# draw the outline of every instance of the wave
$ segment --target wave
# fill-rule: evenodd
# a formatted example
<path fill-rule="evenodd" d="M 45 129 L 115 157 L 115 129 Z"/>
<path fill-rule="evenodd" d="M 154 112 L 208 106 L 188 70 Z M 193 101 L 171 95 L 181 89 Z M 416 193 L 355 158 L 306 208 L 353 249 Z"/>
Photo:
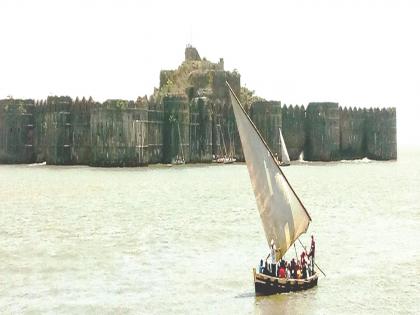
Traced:
<path fill-rule="evenodd" d="M 347 160 L 341 160 L 338 162 L 345 163 L 370 163 L 374 162 L 373 160 L 369 159 L 366 157 L 361 159 Z"/>
<path fill-rule="evenodd" d="M 376 161 L 369 159 L 366 157 L 361 159 L 348 160 L 342 159 L 344 160 L 332 161 L 312 161 L 302 160 L 292 161 L 292 165 L 295 164 L 320 164 L 320 163 L 324 164 L 343 163 L 372 163 Z"/>

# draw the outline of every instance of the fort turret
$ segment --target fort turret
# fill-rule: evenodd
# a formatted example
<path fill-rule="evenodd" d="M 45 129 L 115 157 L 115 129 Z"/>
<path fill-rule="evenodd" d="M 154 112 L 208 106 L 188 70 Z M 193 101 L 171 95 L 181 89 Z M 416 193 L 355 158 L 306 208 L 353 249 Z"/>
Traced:
<path fill-rule="evenodd" d="M 87 101 L 84 97 L 82 99 L 76 98 L 71 109 L 72 138 L 71 155 L 71 163 L 76 164 L 85 165 L 90 163 L 91 149 L 91 132 L 90 134 L 91 109 L 94 105 L 93 101 L 90 97 Z"/>
<path fill-rule="evenodd" d="M 374 109 L 370 109 L 366 111 L 366 125 L 365 129 L 366 139 L 366 156 L 371 159 L 380 160 L 390 160 L 397 159 L 396 123 L 396 112 L 395 108 L 383 109 L 376 108 Z"/>
<path fill-rule="evenodd" d="M 46 132 L 46 160 L 47 164 L 60 165 L 72 165 L 71 152 L 73 144 L 73 139 L 72 135 L 73 131 L 72 117 L 71 109 L 72 111 L 73 100 L 68 96 L 48 96 L 46 103 L 46 107 L 47 107 L 45 116 Z"/>
<path fill-rule="evenodd" d="M 319 103 L 309 103 L 306 113 L 306 141 L 304 155 L 305 160 L 314 161 L 327 161 L 338 160 L 340 157 L 340 124 L 338 103 L 324 102 Z"/>
<path fill-rule="evenodd" d="M 10 164 L 21 163 L 31 163 L 35 160 L 34 149 L 34 101 L 29 99 L 23 100 L 10 98 L 6 99 L 0 100 L 0 163 Z"/>
<path fill-rule="evenodd" d="M 198 50 L 190 45 L 187 45 L 186 49 L 185 50 L 185 61 L 201 61 L 200 54 L 199 56 Z"/>
<path fill-rule="evenodd" d="M 339 111 L 340 121 L 340 154 L 342 159 L 351 159 L 362 158 L 366 156 L 366 148 L 365 125 L 366 121 L 364 112 L 362 109 L 350 108 L 345 107 L 344 109 L 340 107 Z"/>

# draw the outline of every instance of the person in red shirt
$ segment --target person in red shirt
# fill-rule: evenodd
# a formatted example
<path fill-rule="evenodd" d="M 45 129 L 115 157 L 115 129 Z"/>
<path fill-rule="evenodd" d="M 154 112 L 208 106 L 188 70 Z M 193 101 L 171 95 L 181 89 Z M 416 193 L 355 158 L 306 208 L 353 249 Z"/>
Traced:
<path fill-rule="evenodd" d="M 281 268 L 280 266 L 279 273 L 279 278 L 286 278 L 286 271 L 284 266 L 282 266 Z"/>

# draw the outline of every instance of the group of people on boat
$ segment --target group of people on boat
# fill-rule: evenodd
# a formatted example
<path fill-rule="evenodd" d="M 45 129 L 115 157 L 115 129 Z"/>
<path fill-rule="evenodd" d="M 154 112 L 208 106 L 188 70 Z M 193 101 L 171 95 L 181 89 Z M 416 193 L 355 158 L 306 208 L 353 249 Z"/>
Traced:
<path fill-rule="evenodd" d="M 300 259 L 298 257 L 292 258 L 290 262 L 285 261 L 287 260 L 282 259 L 276 263 L 276 248 L 272 239 L 271 243 L 270 252 L 264 262 L 261 258 L 259 269 L 259 273 L 260 273 L 275 277 L 289 279 L 306 279 L 312 276 L 315 272 L 314 265 L 315 267 L 315 242 L 313 234 L 311 237 L 311 246 L 309 254 L 305 250 L 301 252 Z M 271 258 L 269 262 L 267 262 L 269 257 Z"/>

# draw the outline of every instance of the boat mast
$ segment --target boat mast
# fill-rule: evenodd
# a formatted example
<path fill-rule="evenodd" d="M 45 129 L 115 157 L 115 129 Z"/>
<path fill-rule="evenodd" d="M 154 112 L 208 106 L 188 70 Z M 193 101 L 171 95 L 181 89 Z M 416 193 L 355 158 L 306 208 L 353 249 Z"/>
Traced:
<path fill-rule="evenodd" d="M 221 124 L 219 124 L 220 130 L 220 134 L 222 139 L 224 150 L 224 156 L 226 159 L 227 155 L 227 152 L 225 143 L 222 130 Z"/>
<path fill-rule="evenodd" d="M 281 141 L 281 130 L 279 126 L 279 150 L 280 156 L 278 160 L 280 161 L 278 162 L 282 162 L 282 145 L 283 145 Z"/>
<path fill-rule="evenodd" d="M 180 130 L 179 123 L 178 121 L 177 123 L 179 138 L 179 143 L 181 151 L 182 158 L 183 162 L 185 162 L 185 158 L 184 155 L 182 142 Z"/>
<path fill-rule="evenodd" d="M 229 151 L 229 157 L 232 158 L 233 158 L 232 142 L 231 135 L 230 137 L 230 133 L 229 124 L 228 126 L 228 130 L 229 146 L 230 150 Z"/>

